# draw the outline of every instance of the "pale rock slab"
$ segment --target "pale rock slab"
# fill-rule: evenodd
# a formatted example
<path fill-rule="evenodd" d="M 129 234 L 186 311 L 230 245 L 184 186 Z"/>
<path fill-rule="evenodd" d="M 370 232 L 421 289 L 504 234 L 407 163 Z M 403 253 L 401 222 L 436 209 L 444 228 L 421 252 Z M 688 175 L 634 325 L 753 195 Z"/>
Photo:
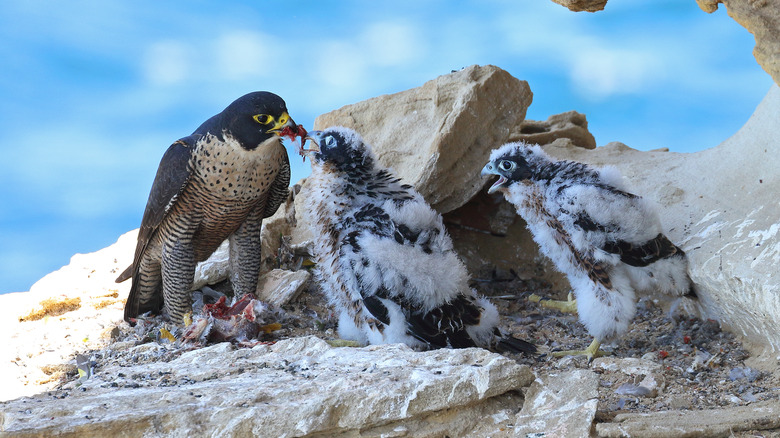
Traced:
<path fill-rule="evenodd" d="M 634 192 L 658 203 L 662 221 L 670 239 L 685 250 L 691 261 L 691 276 L 698 286 L 700 309 L 703 317 L 715 319 L 776 357 L 780 351 L 780 276 L 777 269 L 780 259 L 780 142 L 780 88 L 774 85 L 746 124 L 734 135 L 715 148 L 689 154 L 665 152 L 639 152 L 619 143 L 613 143 L 591 150 L 561 144 L 557 141 L 545 147 L 546 152 L 559 159 L 570 159 L 597 165 L 613 165 L 622 172 Z"/>
<path fill-rule="evenodd" d="M 212 285 L 220 282 L 228 278 L 230 274 L 229 269 L 229 243 L 226 239 L 210 257 L 206 260 L 197 264 L 192 286 L 192 290 L 196 290 L 208 285 Z"/>
<path fill-rule="evenodd" d="M 618 414 L 611 423 L 600 423 L 595 426 L 599 437 L 614 438 L 629 436 L 633 438 L 663 438 L 672 437 L 705 438 L 733 437 L 735 433 L 752 430 L 766 430 L 780 428 L 780 405 L 775 401 L 766 401 L 743 406 L 709 410 L 687 411 L 674 411 L 656 412 L 645 414 Z"/>
<path fill-rule="evenodd" d="M 265 302 L 280 306 L 286 304 L 295 300 L 306 287 L 311 276 L 309 272 L 305 270 L 291 271 L 279 269 L 274 269 L 263 275 L 260 279 L 256 294 L 257 298 Z"/>
<path fill-rule="evenodd" d="M 500 355 L 476 348 L 456 350 L 444 349 L 417 353 L 401 343 L 361 348 L 333 348 L 319 338 L 304 337 L 283 340 L 273 345 L 260 345 L 251 349 L 236 349 L 226 342 L 185 353 L 175 360 L 137 365 L 123 363 L 107 364 L 64 400 L 43 396 L 19 399 L 1 404 L 0 429 L 6 436 L 25 436 L 32 434 L 155 436 L 243 436 L 273 437 L 354 435 L 368 431 L 368 436 L 393 436 L 390 431 L 409 436 L 462 436 L 472 429 L 483 427 L 494 408 L 508 409 L 510 405 L 519 403 L 519 389 L 533 382 L 533 375 L 528 368 Z M 167 382 L 180 382 L 172 387 L 145 377 L 164 376 Z M 500 417 L 493 424 L 502 424 Z"/>
<path fill-rule="evenodd" d="M 589 436 L 596 413 L 598 400 L 598 377 L 593 371 L 579 369 L 555 374 L 550 374 L 536 379 L 526 393 L 526 398 L 521 411 L 516 417 L 514 437 L 541 436 L 569 437 L 574 438 Z"/>
<path fill-rule="evenodd" d="M 483 183 L 479 176 L 484 161 L 495 146 L 506 142 L 512 129 L 523 121 L 533 96 L 527 82 L 519 80 L 497 66 L 474 66 L 435 78 L 417 88 L 390 95 L 384 95 L 346 106 L 315 118 L 314 130 L 339 125 L 355 129 L 371 145 L 381 164 L 392 169 L 404 182 L 413 185 L 434 208 L 443 213 L 459 207 L 474 196 L 482 187 Z"/>
<path fill-rule="evenodd" d="M 280 205 L 275 214 L 270 217 L 263 220 L 261 235 L 261 255 L 263 262 L 261 272 L 261 277 L 267 272 L 273 269 L 280 267 L 280 264 L 284 264 L 283 256 L 280 252 L 280 247 L 283 246 L 282 239 L 292 234 L 292 231 L 297 225 L 295 204 L 297 196 L 300 190 L 300 183 L 292 185 L 289 190 L 288 196 L 284 203 Z"/>

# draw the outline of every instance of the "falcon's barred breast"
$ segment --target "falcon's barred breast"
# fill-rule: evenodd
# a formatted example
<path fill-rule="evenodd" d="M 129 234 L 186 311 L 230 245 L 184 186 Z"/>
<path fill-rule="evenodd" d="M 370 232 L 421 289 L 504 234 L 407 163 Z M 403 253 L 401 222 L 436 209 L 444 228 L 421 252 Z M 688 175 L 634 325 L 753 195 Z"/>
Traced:
<path fill-rule="evenodd" d="M 173 143 L 161 159 L 142 220 L 133 264 L 117 279 L 118 283 L 132 277 L 132 285 L 123 316 L 128 321 L 145 312 L 164 313 L 178 324 L 191 307 L 190 291 L 197 263 L 208 258 L 225 239 L 229 239 L 231 281 L 236 295 L 255 292 L 261 263 L 260 250 L 260 232 L 263 218 L 271 216 L 286 197 L 290 178 L 290 168 L 287 154 L 281 140 L 284 133 L 296 131 L 297 127 L 288 114 L 285 102 L 278 96 L 269 92 L 253 92 L 239 98 L 220 113 L 207 120 L 190 135 Z"/>
<path fill-rule="evenodd" d="M 677 297 L 684 296 L 695 297 L 695 287 L 688 273 L 688 261 L 685 253 L 664 235 L 659 216 L 653 204 L 627 190 L 619 173 L 613 168 L 594 168 L 578 162 L 553 160 L 537 145 L 511 142 L 492 152 L 489 162 L 483 169 L 482 175 L 497 175 L 498 179 L 489 189 L 489 193 L 500 192 L 516 207 L 518 214 L 523 217 L 540 249 L 568 278 L 573 290 L 580 319 L 596 340 L 594 344 L 617 337 L 626 331 L 636 309 L 635 291 L 658 292 Z"/>
<path fill-rule="evenodd" d="M 404 343 L 417 348 L 460 347 L 476 346 L 515 351 L 535 352 L 533 345 L 518 339 L 503 336 L 497 329 L 499 316 L 495 306 L 468 287 L 468 272 L 453 249 L 452 242 L 443 225 L 441 215 L 432 209 L 412 187 L 402 183 L 386 169 L 379 165 L 370 148 L 356 132 L 340 126 L 309 134 L 315 145 L 304 153 L 311 158 L 312 173 L 305 183 L 309 194 L 304 204 L 315 239 L 313 254 L 317 264 L 316 277 L 338 315 L 338 332 L 340 336 L 363 344 Z"/>

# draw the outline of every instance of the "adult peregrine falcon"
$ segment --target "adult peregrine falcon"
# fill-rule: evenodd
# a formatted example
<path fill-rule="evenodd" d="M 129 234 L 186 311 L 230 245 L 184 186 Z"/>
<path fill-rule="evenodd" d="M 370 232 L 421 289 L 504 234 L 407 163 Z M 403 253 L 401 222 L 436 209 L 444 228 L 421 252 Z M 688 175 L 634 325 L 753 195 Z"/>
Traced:
<path fill-rule="evenodd" d="M 167 314 L 173 322 L 180 323 L 191 306 L 190 291 L 197 263 L 208 258 L 225 239 L 229 238 L 229 263 L 233 288 L 237 295 L 255 292 L 260 266 L 260 235 L 262 219 L 272 215 L 287 196 L 290 173 L 288 157 L 282 142 L 282 135 L 291 135 L 299 129 L 288 114 L 285 102 L 278 96 L 269 92 L 252 92 L 237 99 L 223 111 L 207 120 L 190 135 L 173 143 L 162 157 L 143 216 L 133 263 L 116 281 L 120 282 L 132 277 L 132 284 L 123 316 L 128 320 L 148 311 Z"/>
<path fill-rule="evenodd" d="M 456 254 L 441 218 L 411 186 L 403 184 L 387 170 L 379 165 L 369 147 L 356 132 L 341 126 L 308 133 L 315 146 L 303 150 L 312 163 L 312 173 L 306 182 L 310 193 L 305 202 L 305 210 L 311 218 L 314 240 L 313 254 L 317 264 L 316 276 L 339 317 L 338 332 L 341 337 L 364 344 L 405 343 L 416 348 L 463 347 L 480 346 L 515 352 L 533 352 L 536 348 L 530 343 L 501 335 L 497 328 L 499 316 L 495 306 L 469 288 L 466 268 Z"/>
<path fill-rule="evenodd" d="M 563 352 L 559 354 L 586 354 L 589 360 L 599 354 L 600 343 L 617 337 L 625 332 L 636 311 L 635 291 L 650 292 L 656 291 L 677 297 L 695 297 L 695 287 L 688 273 L 688 261 L 685 253 L 665 236 L 655 207 L 644 199 L 627 191 L 620 175 L 615 168 L 593 168 L 578 162 L 552 160 L 539 146 L 522 143 L 509 143 L 492 152 L 489 163 L 482 169 L 482 175 L 498 175 L 498 179 L 487 192 L 501 192 L 523 218 L 541 250 L 569 280 L 576 300 L 546 306 L 579 313 L 580 320 L 595 339 L 586 350 Z"/>

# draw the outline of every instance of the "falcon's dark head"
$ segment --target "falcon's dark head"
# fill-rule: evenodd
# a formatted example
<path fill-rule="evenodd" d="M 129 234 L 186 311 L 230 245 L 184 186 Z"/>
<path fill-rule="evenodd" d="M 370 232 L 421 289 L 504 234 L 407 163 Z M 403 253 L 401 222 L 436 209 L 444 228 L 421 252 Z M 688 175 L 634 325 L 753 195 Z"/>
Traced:
<path fill-rule="evenodd" d="M 266 140 L 276 137 L 281 137 L 291 132 L 298 132 L 298 127 L 289 115 L 284 100 L 276 94 L 262 91 L 249 93 L 232 102 L 223 112 L 205 122 L 196 132 L 209 130 L 212 134 L 222 138 L 223 134 L 228 134 L 237 140 L 245 150 L 253 150 Z"/>
<path fill-rule="evenodd" d="M 532 168 L 533 155 L 537 152 L 531 147 L 523 143 L 509 143 L 493 151 L 488 162 L 481 171 L 481 176 L 494 175 L 498 175 L 498 180 L 488 189 L 488 193 L 493 193 L 500 190 L 505 190 L 514 183 L 526 180 L 530 180 L 533 175 Z"/>
<path fill-rule="evenodd" d="M 361 136 L 356 132 L 348 128 L 338 126 L 319 131 L 312 131 L 308 133 L 306 138 L 312 142 L 313 146 L 309 149 L 303 149 L 301 153 L 311 158 L 313 164 L 318 165 L 330 163 L 340 170 L 346 171 L 357 168 L 373 166 L 374 158 L 370 148 L 364 142 Z"/>

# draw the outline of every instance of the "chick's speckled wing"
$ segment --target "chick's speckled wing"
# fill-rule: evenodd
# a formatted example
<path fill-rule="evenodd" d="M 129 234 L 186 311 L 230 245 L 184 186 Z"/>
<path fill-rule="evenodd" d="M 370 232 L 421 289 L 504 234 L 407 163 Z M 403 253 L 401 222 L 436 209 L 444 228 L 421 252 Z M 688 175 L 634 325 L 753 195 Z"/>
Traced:
<path fill-rule="evenodd" d="M 399 305 L 405 312 L 410 333 L 424 342 L 441 347 L 449 344 L 455 346 L 474 346 L 473 342 L 463 330 L 466 325 L 478 324 L 481 311 L 470 297 L 460 295 L 467 291 L 468 276 L 464 266 L 452 249 L 452 244 L 444 229 L 441 217 L 419 197 L 403 202 L 388 200 L 380 204 L 369 204 L 359 209 L 352 217 L 355 222 L 353 228 L 344 235 L 342 253 L 350 260 L 348 264 L 353 267 L 366 307 L 380 321 L 388 323 L 387 310 L 381 300 L 389 300 Z"/>
<path fill-rule="evenodd" d="M 580 184 L 558 189 L 554 199 L 559 208 L 559 217 L 566 228 L 570 228 L 574 244 L 584 242 L 607 253 L 619 255 L 621 261 L 633 266 L 646 266 L 679 250 L 661 233 L 660 220 L 652 205 L 642 198 L 610 185 L 600 184 Z M 580 243 L 580 249 L 585 250 Z"/>

